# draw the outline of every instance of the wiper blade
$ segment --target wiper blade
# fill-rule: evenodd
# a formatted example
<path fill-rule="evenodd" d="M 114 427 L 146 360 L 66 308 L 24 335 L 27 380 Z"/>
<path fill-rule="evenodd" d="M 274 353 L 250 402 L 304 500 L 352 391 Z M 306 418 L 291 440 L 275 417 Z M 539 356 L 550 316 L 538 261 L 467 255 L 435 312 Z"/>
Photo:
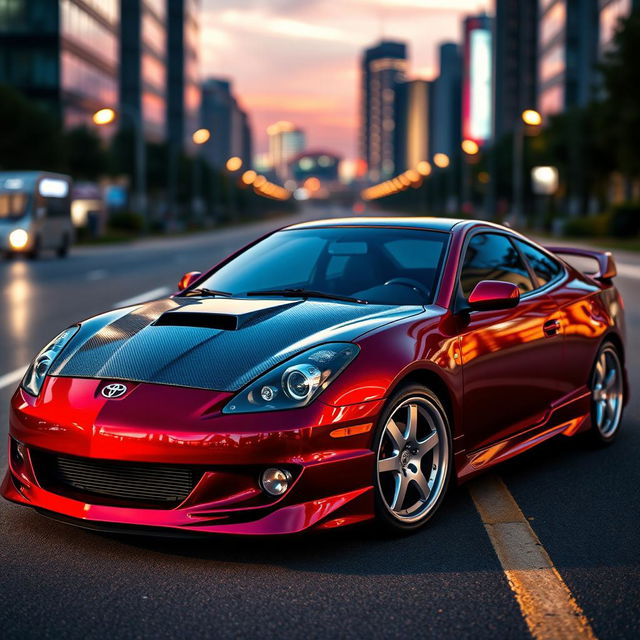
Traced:
<path fill-rule="evenodd" d="M 233 294 L 229 292 L 204 288 L 196 288 L 185 293 L 185 296 L 213 297 L 231 297 Z"/>
<path fill-rule="evenodd" d="M 291 289 L 285 289 L 263 290 L 247 292 L 246 296 L 259 296 L 263 295 L 268 296 L 298 297 L 305 298 L 309 298 L 313 297 L 362 304 L 368 304 L 368 301 L 352 297 L 336 294 L 299 288 L 297 289 L 293 288 Z"/>

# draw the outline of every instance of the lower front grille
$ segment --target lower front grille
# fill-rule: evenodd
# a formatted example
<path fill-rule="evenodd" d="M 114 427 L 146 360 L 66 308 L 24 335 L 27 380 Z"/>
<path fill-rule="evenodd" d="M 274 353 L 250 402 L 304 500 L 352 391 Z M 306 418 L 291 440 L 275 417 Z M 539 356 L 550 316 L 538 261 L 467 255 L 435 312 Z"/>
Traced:
<path fill-rule="evenodd" d="M 31 450 L 31 458 L 37 479 L 44 489 L 67 496 L 82 499 L 94 504 L 111 504 L 136 503 L 136 506 L 146 505 L 170 508 L 185 500 L 202 476 L 202 472 L 188 466 L 112 461 L 61 455 Z"/>

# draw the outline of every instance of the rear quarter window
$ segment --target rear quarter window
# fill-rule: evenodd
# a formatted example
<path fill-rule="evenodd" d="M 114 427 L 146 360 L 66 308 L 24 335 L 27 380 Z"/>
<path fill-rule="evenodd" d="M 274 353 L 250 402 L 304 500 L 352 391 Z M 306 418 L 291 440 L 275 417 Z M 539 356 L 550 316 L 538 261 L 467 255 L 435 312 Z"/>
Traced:
<path fill-rule="evenodd" d="M 526 243 L 516 240 L 516 244 L 535 273 L 540 288 L 558 279 L 561 275 L 563 270 L 559 263 L 541 251 Z"/>

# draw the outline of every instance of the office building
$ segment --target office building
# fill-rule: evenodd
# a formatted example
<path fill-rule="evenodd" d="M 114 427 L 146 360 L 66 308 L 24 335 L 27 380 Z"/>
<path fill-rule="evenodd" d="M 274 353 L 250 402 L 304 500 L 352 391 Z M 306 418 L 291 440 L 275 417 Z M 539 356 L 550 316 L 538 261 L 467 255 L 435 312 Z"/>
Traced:
<path fill-rule="evenodd" d="M 584 106 L 593 98 L 597 85 L 598 33 L 598 5 L 596 0 L 541 0 L 539 6 L 538 59 L 538 108 L 545 117 L 573 107 Z"/>
<path fill-rule="evenodd" d="M 13 0 L 0 3 L 0 83 L 13 86 L 54 115 L 67 128 L 90 125 L 92 115 L 97 109 L 106 105 L 116 105 L 118 101 L 118 79 L 119 51 L 118 38 L 120 18 L 119 0 L 84 1 L 66 0 Z"/>
<path fill-rule="evenodd" d="M 640 0 L 599 0 L 599 53 L 601 57 L 609 48 L 612 44 L 614 36 L 620 20 L 629 16 L 632 10 L 638 10 L 640 7 Z"/>
<path fill-rule="evenodd" d="M 162 0 L 120 0 L 121 29 L 120 46 L 120 87 L 119 104 L 123 117 L 121 123 L 121 127 L 130 127 L 130 117 L 141 117 L 146 139 L 161 143 L 166 138 L 167 25 L 166 2 Z"/>
<path fill-rule="evenodd" d="M 433 90 L 431 116 L 431 151 L 433 155 L 437 153 L 444 154 L 450 159 L 454 158 L 460 148 L 461 136 L 461 92 L 462 60 L 460 48 L 456 43 L 443 43 L 439 48 L 439 60 L 440 72 L 433 84 Z"/>
<path fill-rule="evenodd" d="M 290 161 L 296 156 L 303 151 L 306 145 L 306 139 L 304 131 L 290 122 L 284 121 L 280 121 L 267 127 L 269 155 L 270 164 L 272 168 L 279 180 L 284 181 L 290 177 L 289 170 Z"/>
<path fill-rule="evenodd" d="M 243 161 L 243 166 L 247 168 L 251 165 L 252 139 L 250 123 L 246 112 L 240 107 L 236 98 L 233 94 L 231 83 L 228 79 L 220 78 L 209 78 L 202 84 L 202 97 L 200 119 L 200 126 L 207 129 L 211 132 L 211 138 L 202 146 L 202 153 L 210 165 L 217 169 L 223 169 L 228 159 L 233 156 L 240 157 Z"/>
<path fill-rule="evenodd" d="M 413 80 L 397 84 L 395 91 L 394 168 L 395 173 L 399 173 L 409 169 L 415 169 L 420 162 L 430 160 L 430 149 L 431 83 L 424 80 Z"/>
<path fill-rule="evenodd" d="M 494 38 L 494 133 L 496 140 L 513 131 L 524 110 L 537 108 L 537 72 L 538 0 L 520 0 L 516 2 L 509 0 L 496 0 L 495 7 Z"/>
<path fill-rule="evenodd" d="M 293 158 L 290 162 L 290 176 L 300 184 L 302 184 L 310 178 L 317 178 L 321 184 L 335 184 L 339 178 L 339 166 L 341 161 L 340 157 L 330 152 L 322 150 L 317 150 L 313 151 L 305 151 Z"/>
<path fill-rule="evenodd" d="M 493 119 L 493 95 L 492 26 L 491 19 L 486 15 L 482 14 L 477 16 L 470 16 L 465 19 L 463 25 L 464 40 L 463 45 L 462 106 L 462 138 L 476 142 L 480 147 L 492 139 Z"/>
<path fill-rule="evenodd" d="M 369 179 L 375 181 L 392 176 L 395 169 L 394 131 L 395 125 L 395 91 L 398 84 L 404 81 L 407 68 L 407 48 L 404 42 L 382 41 L 376 45 L 365 50 L 361 63 L 361 107 L 360 152 L 367 166 Z"/>

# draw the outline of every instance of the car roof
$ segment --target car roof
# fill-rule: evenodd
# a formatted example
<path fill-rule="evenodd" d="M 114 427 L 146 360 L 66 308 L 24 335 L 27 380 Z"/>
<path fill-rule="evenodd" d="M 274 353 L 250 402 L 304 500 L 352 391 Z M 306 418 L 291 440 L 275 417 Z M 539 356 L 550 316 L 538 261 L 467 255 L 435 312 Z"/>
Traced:
<path fill-rule="evenodd" d="M 419 217 L 408 217 L 382 216 L 380 217 L 366 217 L 332 218 L 316 220 L 290 225 L 283 229 L 287 230 L 321 228 L 334 227 L 386 227 L 422 229 L 429 230 L 450 232 L 454 226 L 460 223 L 469 221 L 453 218 Z"/>

